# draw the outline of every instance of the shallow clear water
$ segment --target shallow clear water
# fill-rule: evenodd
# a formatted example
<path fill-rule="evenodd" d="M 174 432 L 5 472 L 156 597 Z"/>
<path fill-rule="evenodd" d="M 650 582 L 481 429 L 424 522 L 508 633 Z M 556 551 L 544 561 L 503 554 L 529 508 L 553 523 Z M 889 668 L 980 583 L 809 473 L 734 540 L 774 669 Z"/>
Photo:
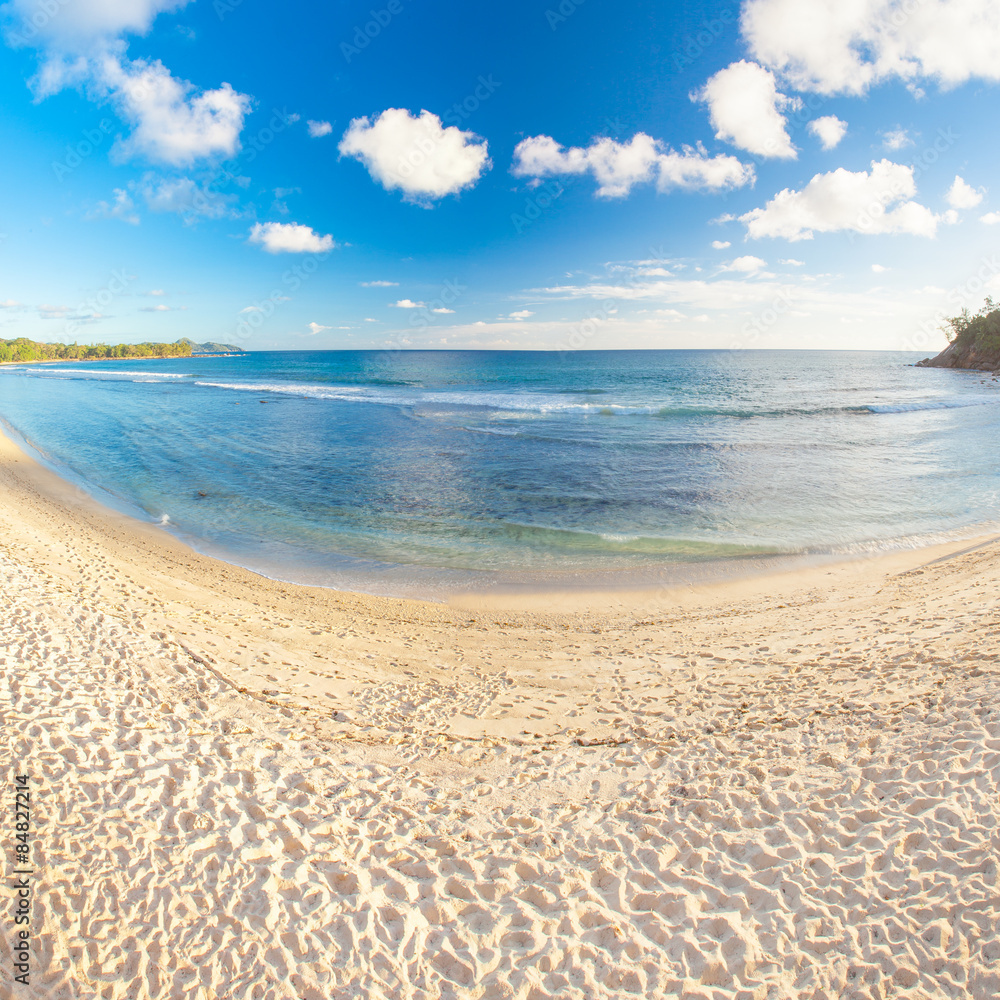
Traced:
<path fill-rule="evenodd" d="M 0 417 L 64 474 L 168 525 L 200 549 L 285 579 L 408 594 L 498 581 L 651 578 L 677 564 L 797 553 L 863 551 L 955 535 L 996 519 L 1000 478 L 1000 388 L 983 374 L 912 368 L 916 355 L 851 352 L 624 351 L 567 353 L 489 352 L 338 352 L 256 353 L 241 357 L 0 367 Z"/>

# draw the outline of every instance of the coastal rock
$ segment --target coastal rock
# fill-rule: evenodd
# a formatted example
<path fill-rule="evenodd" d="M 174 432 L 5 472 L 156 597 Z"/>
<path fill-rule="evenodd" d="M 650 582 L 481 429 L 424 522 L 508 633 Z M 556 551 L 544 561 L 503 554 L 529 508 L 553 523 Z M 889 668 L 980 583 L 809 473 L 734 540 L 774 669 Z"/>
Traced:
<path fill-rule="evenodd" d="M 985 349 L 977 345 L 962 344 L 957 341 L 950 344 L 934 358 L 926 358 L 917 363 L 915 367 L 963 369 L 986 371 L 995 371 L 1000 369 L 1000 349 Z"/>
<path fill-rule="evenodd" d="M 983 307 L 975 315 L 964 309 L 959 315 L 947 320 L 946 326 L 950 331 L 951 343 L 933 359 L 927 358 L 917 363 L 916 367 L 932 367 L 992 371 L 1000 370 L 1000 310 L 991 298 L 987 298 Z"/>

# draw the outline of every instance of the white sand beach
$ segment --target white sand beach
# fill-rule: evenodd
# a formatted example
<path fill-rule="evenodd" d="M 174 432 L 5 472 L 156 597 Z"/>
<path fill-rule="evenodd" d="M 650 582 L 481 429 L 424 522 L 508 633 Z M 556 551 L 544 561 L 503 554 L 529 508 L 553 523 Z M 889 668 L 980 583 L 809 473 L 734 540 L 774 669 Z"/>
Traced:
<path fill-rule="evenodd" d="M 658 593 L 467 600 L 436 606 L 279 584 L 193 553 L 160 529 L 105 511 L 2 440 L 0 446 L 0 665 L 9 693 L 1 706 L 9 772 L 32 775 L 35 883 L 31 986 L 12 983 L 13 924 L 5 921 L 0 970 L 4 995 L 25 998 L 322 1000 L 677 997 L 696 1000 L 994 997 L 1000 995 L 1000 610 L 1000 540 L 980 539 L 730 584 Z"/>

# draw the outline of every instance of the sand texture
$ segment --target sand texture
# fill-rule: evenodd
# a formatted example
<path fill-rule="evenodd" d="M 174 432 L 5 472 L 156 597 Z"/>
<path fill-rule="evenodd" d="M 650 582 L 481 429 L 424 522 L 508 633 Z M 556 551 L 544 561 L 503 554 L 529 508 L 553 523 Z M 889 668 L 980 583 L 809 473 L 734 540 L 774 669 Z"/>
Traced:
<path fill-rule="evenodd" d="M 455 601 L 450 607 L 341 594 L 275 583 L 194 554 L 156 528 L 125 521 L 74 492 L 4 442 L 0 443 L 0 667 L 8 694 L 0 706 L 10 763 L 38 779 L 33 985 L 11 992 L 10 922 L 0 938 L 0 992 L 20 998 L 249 998 L 273 1000 L 680 997 L 701 1000 L 1000 997 L 1000 664 L 1000 542 L 962 543 L 744 583 L 649 594 Z"/>

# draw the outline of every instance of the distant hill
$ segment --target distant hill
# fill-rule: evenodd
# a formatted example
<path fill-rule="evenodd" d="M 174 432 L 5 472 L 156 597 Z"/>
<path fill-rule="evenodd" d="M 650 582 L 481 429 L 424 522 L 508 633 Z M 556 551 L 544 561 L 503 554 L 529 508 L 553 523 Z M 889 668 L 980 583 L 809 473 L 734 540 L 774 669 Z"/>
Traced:
<path fill-rule="evenodd" d="M 197 343 L 187 338 L 182 338 L 176 343 L 190 347 L 192 355 L 205 354 L 230 354 L 245 353 L 241 347 L 213 342 Z"/>

